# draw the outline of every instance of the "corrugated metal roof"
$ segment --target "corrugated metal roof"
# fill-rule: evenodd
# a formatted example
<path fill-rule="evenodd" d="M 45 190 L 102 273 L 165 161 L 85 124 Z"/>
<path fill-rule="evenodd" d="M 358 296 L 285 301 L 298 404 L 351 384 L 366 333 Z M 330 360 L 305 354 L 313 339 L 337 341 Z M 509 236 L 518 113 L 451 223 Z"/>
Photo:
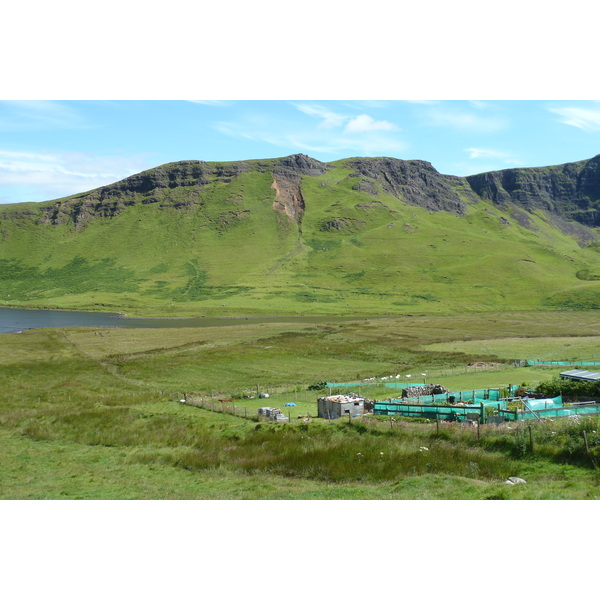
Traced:
<path fill-rule="evenodd" d="M 560 373 L 560 376 L 564 378 L 579 380 L 588 381 L 596 381 L 600 380 L 600 373 L 583 370 L 576 369 L 574 370 L 568 371 Z"/>

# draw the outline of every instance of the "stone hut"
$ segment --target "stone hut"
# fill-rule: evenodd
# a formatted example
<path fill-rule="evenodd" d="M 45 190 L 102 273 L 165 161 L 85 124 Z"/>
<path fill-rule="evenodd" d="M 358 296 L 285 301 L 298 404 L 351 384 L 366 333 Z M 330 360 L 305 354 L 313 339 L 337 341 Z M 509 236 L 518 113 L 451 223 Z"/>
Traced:
<path fill-rule="evenodd" d="M 346 395 L 337 395 L 318 398 L 318 417 L 328 419 L 333 419 L 364 414 L 365 410 L 365 398 L 352 394 Z"/>

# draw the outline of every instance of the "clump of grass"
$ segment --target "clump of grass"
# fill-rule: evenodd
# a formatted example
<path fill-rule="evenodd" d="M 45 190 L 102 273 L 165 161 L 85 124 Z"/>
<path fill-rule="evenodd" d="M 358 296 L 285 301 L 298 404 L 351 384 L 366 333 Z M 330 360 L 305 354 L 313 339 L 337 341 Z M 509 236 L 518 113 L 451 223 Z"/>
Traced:
<path fill-rule="evenodd" d="M 547 459 L 560 464 L 571 464 L 589 466 L 600 464 L 600 417 L 584 417 L 574 420 L 568 419 L 548 420 L 537 422 L 522 422 L 511 426 L 510 430 L 504 429 L 491 429 L 486 433 L 481 442 L 481 446 L 491 451 L 502 452 L 518 459 L 527 458 L 533 460 Z M 587 438 L 587 448 L 585 442 Z"/>
<path fill-rule="evenodd" d="M 354 481 L 368 483 L 392 481 L 402 478 L 427 474 L 447 474 L 465 477 L 488 479 L 506 478 L 514 468 L 506 457 L 480 449 L 454 445 L 443 441 L 432 443 L 428 446 L 422 446 L 420 434 L 404 436 L 390 435 L 382 436 L 380 432 L 353 431 L 331 426 L 321 427 L 312 427 L 307 430 L 285 426 L 261 428 L 212 457 L 200 450 L 194 450 L 177 458 L 175 465 L 187 469 L 201 469 L 220 464 L 225 460 L 230 465 L 249 473 L 274 473 L 279 475 L 336 482 Z"/>
<path fill-rule="evenodd" d="M 117 266 L 116 259 L 105 258 L 97 261 L 89 261 L 81 256 L 77 256 L 64 266 L 44 269 L 37 267 L 26 266 L 20 261 L 12 259 L 0 259 L 0 281 L 2 281 L 2 294 L 4 299 L 21 300 L 30 300 L 36 298 L 47 298 L 50 294 L 55 295 L 93 293 L 98 291 L 116 293 L 134 292 L 138 290 L 138 280 L 131 269 Z"/>
<path fill-rule="evenodd" d="M 185 446 L 202 448 L 206 440 L 210 438 L 205 431 L 170 415 L 147 415 L 133 411 L 125 407 L 114 407 L 99 406 L 75 412 L 58 411 L 55 415 L 45 415 L 25 425 L 21 433 L 37 440 L 68 440 L 85 445 L 124 446 L 139 446 L 172 447 Z"/>

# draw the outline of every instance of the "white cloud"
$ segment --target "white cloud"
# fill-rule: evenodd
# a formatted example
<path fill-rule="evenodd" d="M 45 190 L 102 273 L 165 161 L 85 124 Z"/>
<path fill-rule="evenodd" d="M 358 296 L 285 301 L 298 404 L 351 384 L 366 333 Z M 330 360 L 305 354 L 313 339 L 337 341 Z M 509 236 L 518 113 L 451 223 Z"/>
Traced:
<path fill-rule="evenodd" d="M 281 130 L 275 131 L 257 130 L 246 124 L 238 124 L 221 122 L 215 125 L 218 131 L 232 137 L 266 143 L 289 152 L 296 152 L 301 151 L 309 153 L 326 154 L 336 154 L 370 156 L 378 156 L 388 152 L 400 152 L 405 150 L 407 146 L 402 140 L 373 132 L 368 132 L 362 135 L 346 135 L 342 133 L 335 134 L 319 128 L 315 130 L 303 130 L 293 129 L 289 131 Z"/>
<path fill-rule="evenodd" d="M 334 112 L 319 105 L 303 104 L 293 104 L 296 108 L 305 114 L 321 119 L 321 123 L 317 126 L 320 128 L 329 129 L 339 128 L 345 125 L 344 132 L 352 134 L 359 133 L 367 133 L 375 131 L 394 131 L 398 129 L 394 124 L 388 121 L 378 121 L 367 114 L 362 114 L 355 116 L 346 115 Z"/>
<path fill-rule="evenodd" d="M 347 133 L 359 133 L 375 131 L 392 131 L 397 130 L 397 127 L 393 124 L 387 121 L 377 121 L 365 113 L 349 120 L 344 131 Z"/>
<path fill-rule="evenodd" d="M 500 159 L 503 163 L 517 165 L 522 164 L 522 162 L 510 154 L 503 151 L 479 148 L 469 148 L 464 151 L 469 153 L 469 158 L 474 159 L 484 158 L 486 159 L 491 158 L 496 159 Z"/>
<path fill-rule="evenodd" d="M 474 100 L 470 100 L 468 103 L 472 107 L 480 110 L 485 109 L 489 106 L 489 102 L 485 101 Z"/>
<path fill-rule="evenodd" d="M 49 200 L 91 190 L 114 182 L 134 174 L 150 167 L 145 156 L 130 156 L 110 155 L 100 156 L 89 153 L 63 152 L 29 152 L 6 150 L 0 150 L 0 193 L 4 202 L 38 201 Z"/>
<path fill-rule="evenodd" d="M 290 103 L 301 113 L 315 119 L 317 123 L 313 126 L 304 118 L 298 119 L 280 118 L 275 115 L 267 115 L 260 113 L 245 113 L 238 121 L 218 122 L 213 125 L 216 130 L 225 135 L 239 139 L 245 139 L 269 144 L 291 153 L 301 151 L 313 154 L 330 155 L 318 157 L 322 160 L 331 160 L 331 155 L 377 156 L 405 151 L 408 145 L 394 133 L 398 129 L 392 122 L 377 120 L 367 114 L 347 115 L 313 103 Z"/>
<path fill-rule="evenodd" d="M 4 101 L 2 104 L 8 117 L 0 121 L 0 131 L 20 131 L 57 129 L 87 129 L 92 126 L 72 107 L 56 101 Z"/>
<path fill-rule="evenodd" d="M 549 109 L 551 112 L 557 114 L 561 117 L 560 121 L 565 124 L 587 131 L 600 131 L 600 109 L 592 109 L 576 107 L 565 107 L 563 108 L 555 108 Z"/>
<path fill-rule="evenodd" d="M 508 124 L 505 118 L 497 116 L 479 113 L 467 112 L 447 107 L 440 106 L 430 109 L 426 112 L 426 116 L 430 125 L 444 127 L 448 127 L 470 132 L 489 133 L 499 131 L 506 128 Z"/>
<path fill-rule="evenodd" d="M 451 164 L 444 172 L 450 172 L 455 175 L 466 177 L 466 176 L 497 171 L 507 168 L 506 166 L 501 164 L 492 162 L 476 163 L 469 163 L 457 162 Z"/>
<path fill-rule="evenodd" d="M 349 117 L 348 116 L 336 113 L 319 105 L 297 104 L 293 104 L 296 108 L 305 114 L 316 117 L 323 120 L 318 127 L 329 129 L 342 126 Z"/>
<path fill-rule="evenodd" d="M 220 121 L 213 124 L 215 130 L 221 133 L 230 137 L 237 138 L 242 138 L 252 140 L 256 140 L 257 138 L 243 127 L 238 124 L 231 122 Z"/>
<path fill-rule="evenodd" d="M 37 160 L 45 162 L 55 162 L 59 159 L 55 156 L 28 152 L 8 151 L 0 149 L 0 161 L 16 161 L 18 164 L 18 161 Z"/>

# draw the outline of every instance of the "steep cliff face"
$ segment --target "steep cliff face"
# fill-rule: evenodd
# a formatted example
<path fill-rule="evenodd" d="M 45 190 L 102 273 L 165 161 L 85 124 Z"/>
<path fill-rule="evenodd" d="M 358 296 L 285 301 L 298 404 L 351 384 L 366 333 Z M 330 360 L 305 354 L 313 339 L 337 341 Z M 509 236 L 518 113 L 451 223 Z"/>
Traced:
<path fill-rule="evenodd" d="M 444 211 L 459 215 L 466 214 L 466 203 L 455 191 L 454 186 L 463 186 L 464 182 L 462 178 L 442 175 L 428 162 L 415 160 L 407 161 L 390 158 L 358 158 L 345 161 L 345 166 L 354 168 L 358 174 L 365 178 L 355 187 L 359 190 L 374 193 L 373 181 L 378 182 L 386 192 L 407 203 L 425 208 L 434 211 Z M 469 188 L 465 187 L 466 196 L 473 202 L 477 201 L 477 197 Z"/>
<path fill-rule="evenodd" d="M 510 169 L 470 176 L 466 178 L 473 191 L 480 197 L 501 206 L 511 203 L 528 211 L 543 210 L 561 217 L 573 220 L 589 227 L 600 227 L 600 154 L 590 160 L 550 167 L 521 169 Z"/>

